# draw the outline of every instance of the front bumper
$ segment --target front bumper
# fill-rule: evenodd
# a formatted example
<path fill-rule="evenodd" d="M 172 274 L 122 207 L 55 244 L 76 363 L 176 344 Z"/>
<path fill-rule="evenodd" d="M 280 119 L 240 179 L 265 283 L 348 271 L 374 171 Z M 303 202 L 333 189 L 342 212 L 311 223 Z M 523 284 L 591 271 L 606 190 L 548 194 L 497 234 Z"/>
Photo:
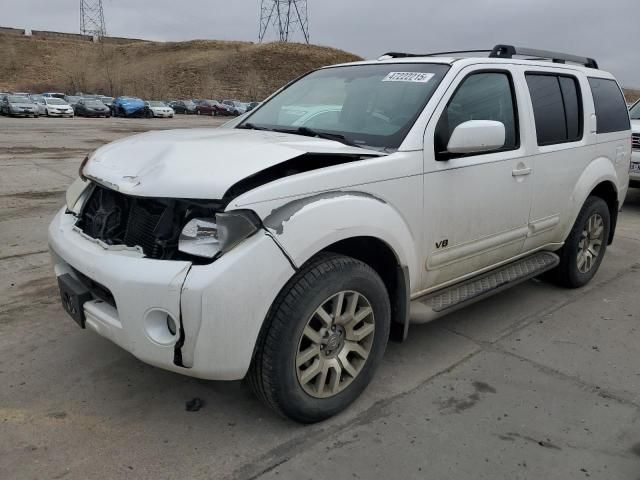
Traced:
<path fill-rule="evenodd" d="M 146 363 L 168 370 L 204 379 L 233 380 L 243 378 L 248 370 L 259 331 L 275 297 L 294 272 L 287 259 L 272 239 L 260 231 L 211 264 L 195 266 L 185 261 L 164 261 L 145 258 L 135 250 L 101 246 L 74 229 L 75 217 L 62 209 L 55 217 L 49 228 L 49 241 L 56 277 L 67 273 L 82 282 L 84 276 L 108 290 L 114 299 L 112 303 L 94 299 L 83 304 L 87 327 L 112 341 Z M 164 332 L 159 341 L 156 333 L 158 312 L 170 315 L 183 330 L 184 337 L 179 348 L 180 330 L 172 336 Z M 175 363 L 175 358 L 181 358 L 181 366 Z"/>
<path fill-rule="evenodd" d="M 74 112 L 72 111 L 55 111 L 49 110 L 49 116 L 57 116 L 62 117 L 66 116 L 70 117 L 74 116 Z"/>
<path fill-rule="evenodd" d="M 18 110 L 14 110 L 10 109 L 9 111 L 10 115 L 15 116 L 22 116 L 27 117 L 29 116 L 38 115 L 38 111 L 36 110 L 28 111 Z"/>

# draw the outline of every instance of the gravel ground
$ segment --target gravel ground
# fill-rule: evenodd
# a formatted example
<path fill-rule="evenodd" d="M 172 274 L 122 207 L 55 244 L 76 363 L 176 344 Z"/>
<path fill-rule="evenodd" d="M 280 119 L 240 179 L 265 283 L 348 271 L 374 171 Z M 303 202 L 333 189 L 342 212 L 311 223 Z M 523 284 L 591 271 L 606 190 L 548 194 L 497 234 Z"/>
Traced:
<path fill-rule="evenodd" d="M 251 478 L 340 479 L 368 478 L 433 479 L 640 479 L 640 190 L 631 190 L 620 218 L 617 235 L 594 282 L 582 290 L 566 290 L 535 280 L 430 324 L 412 327 L 406 344 L 391 344 L 376 378 L 364 395 L 348 411 L 322 424 L 304 427 L 276 417 L 259 403 L 242 382 L 205 382 L 149 367 L 93 333 L 81 330 L 62 312 L 46 249 L 46 229 L 85 153 L 109 141 L 146 130 L 218 125 L 219 119 L 189 117 L 161 120 L 89 119 L 0 119 L 0 479 L 174 478 L 239 479 Z M 186 412 L 184 403 L 198 396 L 206 403 L 198 412 Z"/>

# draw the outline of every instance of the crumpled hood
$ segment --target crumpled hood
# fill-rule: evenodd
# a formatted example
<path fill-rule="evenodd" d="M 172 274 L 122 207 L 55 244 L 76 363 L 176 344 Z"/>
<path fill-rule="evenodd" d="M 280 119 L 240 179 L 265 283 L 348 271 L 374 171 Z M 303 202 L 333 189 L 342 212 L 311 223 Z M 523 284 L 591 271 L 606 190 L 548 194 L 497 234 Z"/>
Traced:
<path fill-rule="evenodd" d="M 308 153 L 382 156 L 380 152 L 347 146 L 339 142 L 282 133 L 228 128 L 208 129 L 174 130 L 150 132 L 126 138 L 101 147 L 91 157 L 84 169 L 84 174 L 95 181 L 126 194 L 150 197 L 204 199 L 221 200 L 226 191 L 237 182 L 267 168 Z"/>

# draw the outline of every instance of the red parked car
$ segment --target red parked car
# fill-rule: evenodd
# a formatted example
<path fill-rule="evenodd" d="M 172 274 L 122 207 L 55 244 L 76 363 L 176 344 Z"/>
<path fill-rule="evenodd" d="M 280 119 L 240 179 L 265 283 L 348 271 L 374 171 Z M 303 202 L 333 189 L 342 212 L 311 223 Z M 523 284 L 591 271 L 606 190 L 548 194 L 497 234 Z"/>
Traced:
<path fill-rule="evenodd" d="M 231 113 L 227 107 L 227 106 L 215 100 L 202 100 L 197 103 L 196 108 L 196 114 L 201 115 L 206 115 L 217 116 L 221 115 L 226 116 L 231 115 Z"/>

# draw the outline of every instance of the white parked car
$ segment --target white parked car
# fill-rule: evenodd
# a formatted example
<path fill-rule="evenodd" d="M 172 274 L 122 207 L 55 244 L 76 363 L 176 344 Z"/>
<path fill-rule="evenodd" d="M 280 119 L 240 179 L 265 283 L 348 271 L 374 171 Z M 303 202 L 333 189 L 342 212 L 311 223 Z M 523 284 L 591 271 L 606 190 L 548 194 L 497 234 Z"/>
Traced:
<path fill-rule="evenodd" d="M 640 188 L 640 99 L 629 110 L 631 120 L 632 134 L 632 154 L 630 170 L 630 185 L 633 187 Z"/>
<path fill-rule="evenodd" d="M 73 107 L 69 103 L 62 99 L 55 97 L 40 97 L 37 101 L 38 111 L 39 115 L 69 117 L 74 117 L 74 112 Z"/>
<path fill-rule="evenodd" d="M 582 287 L 594 276 L 614 235 L 617 215 L 627 192 L 631 151 L 629 117 L 620 88 L 613 77 L 591 59 L 498 45 L 489 57 L 386 55 L 380 59 L 318 69 L 284 87 L 257 109 L 221 128 L 150 132 L 106 145 L 88 156 L 49 230 L 49 242 L 65 310 L 80 324 L 108 338 L 143 361 L 168 370 L 204 379 L 237 380 L 247 376 L 259 397 L 278 412 L 300 422 L 316 422 L 343 410 L 366 388 L 382 358 L 388 339 L 404 340 L 411 322 L 426 322 L 545 272 L 566 287 Z M 286 115 L 300 109 L 333 112 L 316 128 L 296 122 L 304 115 Z M 556 61 L 519 59 L 523 56 Z"/>
<path fill-rule="evenodd" d="M 145 104 L 147 108 L 148 116 L 158 118 L 173 118 L 175 114 L 175 111 L 165 103 L 160 101 L 146 101 Z"/>

